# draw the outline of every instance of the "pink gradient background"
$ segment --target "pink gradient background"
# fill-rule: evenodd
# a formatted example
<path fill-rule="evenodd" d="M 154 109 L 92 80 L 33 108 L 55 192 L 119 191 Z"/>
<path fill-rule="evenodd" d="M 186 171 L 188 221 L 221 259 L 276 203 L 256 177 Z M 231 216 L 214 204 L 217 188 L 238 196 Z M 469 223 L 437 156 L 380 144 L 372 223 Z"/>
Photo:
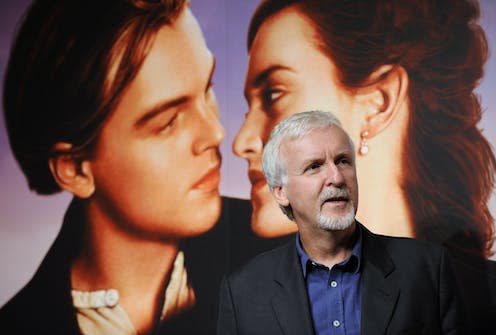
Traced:
<path fill-rule="evenodd" d="M 2 114 L 0 121 L 0 297 L 0 307 L 30 279 L 57 233 L 65 210 L 70 200 L 69 195 L 39 196 L 29 191 L 25 179 L 13 158 L 9 147 Z M 214 79 L 214 83 L 221 113 L 221 121 L 226 129 L 226 139 L 221 147 L 223 157 L 221 194 L 248 199 L 250 186 L 247 176 L 247 167 L 245 161 L 232 154 L 231 144 L 241 124 L 247 108 L 243 96 L 242 91 L 247 59 L 245 43 L 247 26 L 258 0 L 191 0 L 191 6 L 202 27 L 207 43 L 217 58 L 217 69 Z M 494 147 L 496 142 L 496 0 L 481 0 L 482 17 L 481 21 L 489 40 L 492 57 L 486 65 L 485 76 L 478 89 L 485 112 L 480 126 Z M 0 75 L 3 81 L 11 40 L 18 20 L 29 2 L 28 0 L 0 1 Z M 496 199 L 494 191 L 491 203 L 491 211 L 496 217 Z"/>

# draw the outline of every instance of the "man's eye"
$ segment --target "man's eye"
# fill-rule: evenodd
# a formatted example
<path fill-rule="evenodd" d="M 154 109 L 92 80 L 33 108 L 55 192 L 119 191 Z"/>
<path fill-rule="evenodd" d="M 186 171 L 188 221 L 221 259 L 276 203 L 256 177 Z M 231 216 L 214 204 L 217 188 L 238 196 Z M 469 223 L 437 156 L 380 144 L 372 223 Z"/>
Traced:
<path fill-rule="evenodd" d="M 313 171 L 319 168 L 320 168 L 321 164 L 317 163 L 313 163 L 311 164 L 307 167 L 308 172 L 309 171 Z"/>
<path fill-rule="evenodd" d="M 346 158 L 342 158 L 340 159 L 339 159 L 337 163 L 340 164 L 348 165 L 352 164 L 352 161 L 350 159 Z"/>

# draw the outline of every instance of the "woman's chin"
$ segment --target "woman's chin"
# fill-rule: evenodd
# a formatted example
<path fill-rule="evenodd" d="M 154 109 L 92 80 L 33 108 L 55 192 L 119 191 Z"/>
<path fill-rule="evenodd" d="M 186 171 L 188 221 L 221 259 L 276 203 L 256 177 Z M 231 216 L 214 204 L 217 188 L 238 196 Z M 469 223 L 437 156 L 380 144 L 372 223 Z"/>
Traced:
<path fill-rule="evenodd" d="M 278 206 L 263 205 L 259 207 L 254 206 L 251 222 L 252 231 L 258 236 L 264 238 L 274 238 L 286 235 L 297 231 L 297 225 L 286 217 Z"/>

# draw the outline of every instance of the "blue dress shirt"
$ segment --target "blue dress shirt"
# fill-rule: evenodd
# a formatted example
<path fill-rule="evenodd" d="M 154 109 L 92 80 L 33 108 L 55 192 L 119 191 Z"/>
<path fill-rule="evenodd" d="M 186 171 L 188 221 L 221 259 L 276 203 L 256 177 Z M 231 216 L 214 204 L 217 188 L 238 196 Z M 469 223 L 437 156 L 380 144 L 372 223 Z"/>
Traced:
<path fill-rule="evenodd" d="M 361 261 L 362 235 L 360 226 L 356 224 L 357 230 L 357 235 L 356 240 L 349 258 L 340 263 L 335 265 L 330 270 L 327 266 L 319 264 L 311 260 L 302 247 L 299 234 L 296 235 L 296 248 L 299 255 L 308 293 L 315 332 L 318 335 L 328 334 L 351 335 L 360 335 L 361 299 L 360 285 L 361 269 Z"/>

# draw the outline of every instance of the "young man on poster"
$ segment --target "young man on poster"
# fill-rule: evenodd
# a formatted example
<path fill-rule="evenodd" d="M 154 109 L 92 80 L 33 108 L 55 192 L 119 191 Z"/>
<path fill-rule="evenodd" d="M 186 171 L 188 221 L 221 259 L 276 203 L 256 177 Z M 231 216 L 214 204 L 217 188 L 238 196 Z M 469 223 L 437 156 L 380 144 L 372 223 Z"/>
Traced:
<path fill-rule="evenodd" d="M 26 286 L 0 310 L 0 328 L 3 332 L 17 334 L 211 334 L 215 328 L 218 285 L 222 274 L 260 245 L 242 232 L 235 220 L 248 230 L 249 207 L 243 202 L 221 197 L 218 190 L 220 167 L 219 145 L 225 133 L 219 122 L 216 98 L 212 87 L 215 59 L 206 44 L 199 26 L 186 1 L 178 0 L 52 1 L 38 0 L 33 2 L 21 23 L 11 51 L 4 87 L 4 110 L 11 148 L 33 191 L 43 195 L 66 191 L 73 195 L 73 200 L 66 213 L 61 230 L 34 276 Z"/>

